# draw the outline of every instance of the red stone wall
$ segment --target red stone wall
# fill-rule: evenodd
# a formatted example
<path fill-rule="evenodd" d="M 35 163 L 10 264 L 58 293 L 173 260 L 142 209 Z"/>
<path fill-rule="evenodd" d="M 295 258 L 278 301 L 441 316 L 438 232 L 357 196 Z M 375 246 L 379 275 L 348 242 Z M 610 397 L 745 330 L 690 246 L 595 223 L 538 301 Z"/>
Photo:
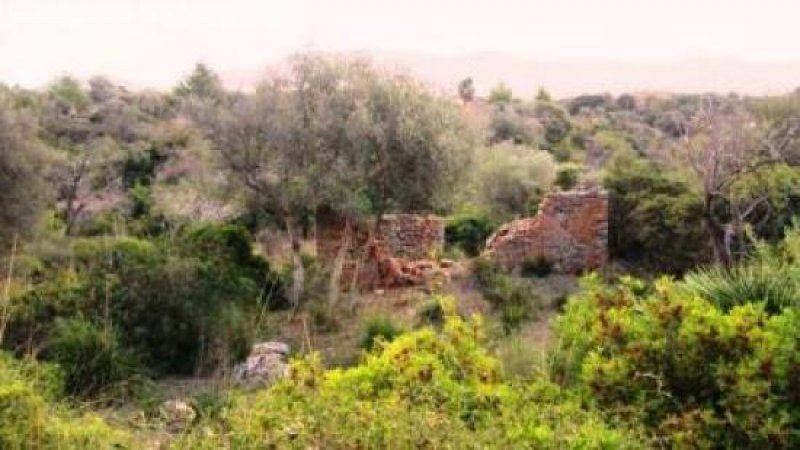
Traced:
<path fill-rule="evenodd" d="M 608 194 L 598 190 L 582 191 L 555 192 L 546 195 L 540 205 L 538 214 L 533 217 L 519 219 L 503 226 L 487 240 L 486 255 L 491 258 L 502 268 L 509 271 L 519 268 L 525 261 L 543 258 L 553 264 L 555 270 L 568 273 L 576 273 L 602 266 L 608 260 Z"/>
<path fill-rule="evenodd" d="M 428 259 L 443 249 L 445 240 L 443 218 L 431 215 L 393 214 L 384 216 L 378 235 L 369 241 L 369 224 L 365 222 L 350 222 L 349 238 L 345 238 L 347 223 L 343 217 L 331 216 L 323 218 L 319 221 L 317 235 L 317 251 L 323 263 L 332 267 L 343 244 L 348 243 L 341 281 L 343 288 L 348 288 L 356 275 L 356 285 L 362 288 L 390 287 L 407 284 L 416 284 L 416 268 L 420 266 L 419 261 Z"/>

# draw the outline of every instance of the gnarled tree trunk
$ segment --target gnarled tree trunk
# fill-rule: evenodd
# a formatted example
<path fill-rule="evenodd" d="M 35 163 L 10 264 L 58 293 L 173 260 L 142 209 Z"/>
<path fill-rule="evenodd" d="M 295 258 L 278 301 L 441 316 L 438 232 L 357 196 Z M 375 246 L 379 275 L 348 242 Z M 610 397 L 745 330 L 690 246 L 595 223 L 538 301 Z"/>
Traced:
<path fill-rule="evenodd" d="M 292 285 L 289 291 L 289 300 L 292 306 L 296 308 L 299 304 L 304 290 L 305 282 L 305 272 L 302 257 L 300 237 L 297 231 L 292 217 L 286 217 L 286 228 L 290 240 L 292 263 L 293 268 L 292 275 Z"/>
<path fill-rule="evenodd" d="M 340 285 L 344 264 L 351 245 L 352 235 L 351 222 L 349 216 L 345 216 L 345 225 L 342 238 L 340 244 L 329 281 L 328 306 L 331 313 L 338 302 L 341 289 Z"/>

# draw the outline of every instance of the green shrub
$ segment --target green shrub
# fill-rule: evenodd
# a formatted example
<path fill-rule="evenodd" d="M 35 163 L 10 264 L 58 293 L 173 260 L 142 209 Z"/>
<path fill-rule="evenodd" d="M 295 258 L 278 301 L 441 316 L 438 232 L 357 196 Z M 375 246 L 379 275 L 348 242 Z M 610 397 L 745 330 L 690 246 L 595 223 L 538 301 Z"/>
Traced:
<path fill-rule="evenodd" d="M 643 448 L 642 442 L 636 433 L 607 424 L 600 414 L 583 408 L 580 400 L 550 384 L 541 382 L 512 386 L 501 381 L 497 362 L 481 348 L 482 334 L 480 320 L 464 321 L 453 315 L 454 304 L 445 300 L 446 322 L 440 334 L 428 328 L 398 336 L 394 341 L 369 353 L 360 364 L 350 368 L 324 370 L 317 355 L 293 362 L 288 379 L 246 401 L 238 401 L 210 433 L 196 430 L 173 443 L 173 448 L 226 448 L 249 449 L 274 448 L 526 448 L 549 449 L 572 448 L 592 449 Z"/>
<path fill-rule="evenodd" d="M 497 272 L 496 266 L 492 260 L 486 257 L 479 257 L 474 260 L 472 266 L 472 272 L 479 287 L 489 285 Z"/>
<path fill-rule="evenodd" d="M 475 206 L 496 223 L 503 223 L 521 216 L 527 216 L 531 214 L 530 208 L 537 208 L 543 193 L 549 191 L 555 178 L 556 165 L 552 155 L 546 151 L 507 142 L 501 144 L 478 149 L 471 184 L 467 187 Z"/>
<path fill-rule="evenodd" d="M 118 396 L 123 392 L 134 393 L 137 380 L 141 380 L 144 370 L 138 358 L 128 349 L 122 346 L 113 330 L 104 331 L 85 319 L 75 317 L 67 319 L 60 318 L 55 321 L 46 341 L 43 356 L 59 365 L 63 373 L 66 392 L 71 395 L 82 397 L 91 397 L 103 393 Z"/>
<path fill-rule="evenodd" d="M 434 297 L 427 300 L 417 307 L 416 314 L 417 324 L 424 326 L 440 326 L 444 323 L 445 315 L 444 310 L 440 301 L 439 298 Z"/>
<path fill-rule="evenodd" d="M 34 376 L 39 373 L 50 374 L 54 373 L 45 366 L 19 362 L 5 354 L 0 354 L 0 448 L 11 450 L 41 449 L 46 450 L 80 450 L 90 448 L 130 448 L 132 442 L 127 433 L 112 428 L 99 418 L 91 415 L 80 415 L 70 411 L 50 397 L 49 391 L 53 387 L 42 389 L 42 383 L 52 382 L 49 376 L 44 379 Z"/>
<path fill-rule="evenodd" d="M 5 345 L 16 349 L 39 345 L 48 337 L 46 332 L 58 318 L 82 317 L 92 323 L 112 323 L 122 346 L 140 355 L 144 364 L 156 373 L 187 374 L 210 371 L 244 357 L 249 349 L 255 325 L 251 322 L 268 299 L 283 296 L 281 280 L 271 271 L 267 262 L 250 251 L 248 235 L 239 228 L 227 226 L 204 225 L 189 228 L 171 238 L 165 237 L 150 241 L 127 238 L 103 238 L 78 240 L 73 247 L 74 258 L 69 266 L 56 266 L 14 300 L 14 310 Z"/>
<path fill-rule="evenodd" d="M 502 305 L 500 313 L 500 319 L 503 326 L 503 329 L 506 334 L 511 334 L 513 331 L 518 330 L 525 321 L 533 318 L 531 310 L 527 303 L 509 303 Z"/>
<path fill-rule="evenodd" d="M 477 256 L 482 250 L 486 240 L 490 235 L 495 227 L 491 220 L 483 215 L 463 214 L 448 219 L 445 229 L 445 237 L 448 246 L 457 246 L 469 256 Z"/>
<path fill-rule="evenodd" d="M 600 406 L 617 417 L 646 426 L 656 439 L 673 448 L 798 448 L 800 444 L 800 402 L 800 309 L 789 307 L 774 315 L 766 314 L 763 304 L 738 301 L 727 312 L 667 280 L 656 282 L 655 289 L 643 295 L 626 285 L 607 287 L 592 279 L 584 294 L 572 299 L 557 323 L 558 344 L 553 365 L 555 379 L 584 388 Z"/>
<path fill-rule="evenodd" d="M 613 160 L 604 177 L 603 183 L 610 195 L 609 216 L 609 250 L 612 258 L 622 259 L 634 263 L 639 270 L 680 275 L 693 268 L 711 260 L 712 254 L 709 237 L 703 221 L 704 211 L 702 198 L 685 182 L 672 173 L 649 162 L 627 155 L 621 155 Z"/>
<path fill-rule="evenodd" d="M 551 274 L 553 270 L 553 264 L 546 258 L 540 255 L 534 258 L 523 260 L 521 267 L 521 272 L 523 276 L 541 278 L 545 277 Z"/>
<path fill-rule="evenodd" d="M 499 361 L 504 378 L 513 382 L 519 382 L 532 381 L 543 378 L 547 374 L 545 345 L 539 346 L 539 342 L 531 342 L 529 337 L 518 333 L 498 338 L 494 343 L 493 353 Z"/>
<path fill-rule="evenodd" d="M 323 332 L 334 332 L 338 330 L 340 325 L 339 321 L 336 316 L 336 311 L 331 310 L 329 305 L 320 300 L 313 302 L 306 307 L 307 311 L 316 330 Z"/>
<path fill-rule="evenodd" d="M 191 401 L 191 405 L 197 416 L 197 420 L 208 421 L 219 420 L 223 418 L 224 413 L 231 405 L 231 399 L 224 393 L 213 391 L 206 391 L 198 394 L 193 397 Z"/>
<path fill-rule="evenodd" d="M 688 274 L 684 279 L 683 286 L 693 293 L 713 302 L 716 306 L 725 311 L 748 302 L 764 302 L 766 311 L 773 314 L 791 306 L 800 306 L 800 287 L 798 280 L 800 269 L 774 265 L 763 262 L 747 263 L 727 269 L 715 266 L 696 270 Z"/>
<path fill-rule="evenodd" d="M 482 295 L 497 308 L 500 310 L 500 319 L 506 334 L 518 329 L 526 320 L 534 319 L 541 306 L 541 300 L 530 280 L 523 279 L 506 274 L 497 269 L 489 260 L 480 257 L 473 266 L 473 272 Z"/>
<path fill-rule="evenodd" d="M 580 173 L 580 167 L 573 163 L 563 163 L 558 166 L 556 173 L 554 184 L 563 190 L 568 190 L 572 189 L 577 185 Z"/>
<path fill-rule="evenodd" d="M 115 212 L 109 213 L 91 215 L 84 220 L 79 221 L 76 225 L 74 233 L 80 236 L 92 236 L 113 235 L 117 232 L 119 227 L 124 226 L 124 218 L 119 214 Z"/>
<path fill-rule="evenodd" d="M 754 254 L 734 267 L 726 269 L 714 266 L 695 270 L 686 275 L 681 286 L 713 303 L 723 310 L 727 311 L 736 306 L 750 302 L 763 302 L 767 312 L 771 314 L 777 313 L 788 307 L 800 307 L 800 257 L 800 227 L 795 225 L 784 230 L 785 239 L 775 246 L 762 242 L 756 244 Z"/>
<path fill-rule="evenodd" d="M 392 341 L 404 331 L 398 326 L 388 317 L 375 317 L 367 320 L 364 329 L 360 343 L 360 348 L 367 350 L 372 350 L 378 343 L 383 342 L 387 343 Z"/>
<path fill-rule="evenodd" d="M 324 302 L 328 299 L 329 280 L 330 274 L 328 268 L 317 257 L 306 254 L 302 254 L 302 261 L 305 272 L 305 277 L 302 295 L 300 301 L 305 303 Z M 290 277 L 292 267 L 286 267 L 287 277 Z"/>

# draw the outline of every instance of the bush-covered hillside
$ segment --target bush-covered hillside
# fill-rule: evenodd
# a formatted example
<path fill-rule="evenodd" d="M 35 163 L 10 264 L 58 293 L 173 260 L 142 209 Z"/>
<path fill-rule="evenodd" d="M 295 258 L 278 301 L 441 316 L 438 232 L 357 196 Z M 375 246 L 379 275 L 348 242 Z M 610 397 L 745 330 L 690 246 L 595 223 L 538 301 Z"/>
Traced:
<path fill-rule="evenodd" d="M 383 68 L 364 58 L 308 52 L 295 55 L 283 70 L 266 76 L 253 92 L 226 90 L 217 74 L 203 63 L 169 92 L 135 91 L 101 77 L 84 80 L 63 76 L 39 90 L 0 86 L 0 449 L 145 448 L 552 448 L 597 449 L 640 448 L 787 449 L 800 447 L 800 142 L 800 92 L 768 97 L 629 93 L 624 95 L 592 94 L 556 100 L 543 88 L 535 98 L 523 98 L 503 84 L 481 98 L 469 77 L 447 94 L 435 91 L 413 76 Z M 543 198 L 569 190 L 608 192 L 608 261 L 594 273 L 564 273 L 563 267 L 541 254 L 506 269 L 484 251 L 487 240 L 504 223 L 537 215 Z M 397 212 L 440 215 L 444 243 L 413 263 L 381 256 L 381 226 Z M 289 353 L 289 367 L 262 384 L 244 384 L 242 364 L 254 348 Z M 362 282 L 359 270 L 397 281 L 390 286 Z M 326 220 L 341 224 L 341 234 L 330 233 Z M 565 210 L 544 219 L 566 223 Z"/>

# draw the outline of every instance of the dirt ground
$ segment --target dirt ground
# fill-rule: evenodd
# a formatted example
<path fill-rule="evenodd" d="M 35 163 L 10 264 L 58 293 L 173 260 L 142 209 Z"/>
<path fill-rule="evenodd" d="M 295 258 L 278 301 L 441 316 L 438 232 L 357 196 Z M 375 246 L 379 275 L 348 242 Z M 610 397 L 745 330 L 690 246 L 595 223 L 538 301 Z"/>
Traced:
<path fill-rule="evenodd" d="M 450 271 L 450 280 L 439 292 L 433 293 L 418 287 L 376 291 L 364 293 L 355 298 L 341 298 L 339 311 L 332 323 L 319 325 L 310 313 L 278 313 L 272 318 L 276 331 L 273 339 L 289 343 L 295 353 L 317 351 L 321 353 L 325 362 L 331 366 L 349 365 L 357 361 L 361 353 L 359 345 L 366 322 L 375 317 L 387 317 L 408 331 L 419 325 L 418 310 L 435 294 L 455 297 L 459 312 L 465 316 L 480 314 L 486 319 L 490 340 L 498 341 L 497 346 L 501 347 L 511 339 L 518 340 L 528 349 L 532 348 L 546 350 L 552 341 L 551 320 L 555 315 L 558 301 L 578 289 L 575 277 L 566 275 L 553 275 L 533 281 L 537 293 L 542 300 L 542 308 L 535 319 L 524 324 L 519 331 L 512 336 L 504 336 L 490 304 L 482 295 L 472 278 L 468 262 L 458 262 Z"/>

